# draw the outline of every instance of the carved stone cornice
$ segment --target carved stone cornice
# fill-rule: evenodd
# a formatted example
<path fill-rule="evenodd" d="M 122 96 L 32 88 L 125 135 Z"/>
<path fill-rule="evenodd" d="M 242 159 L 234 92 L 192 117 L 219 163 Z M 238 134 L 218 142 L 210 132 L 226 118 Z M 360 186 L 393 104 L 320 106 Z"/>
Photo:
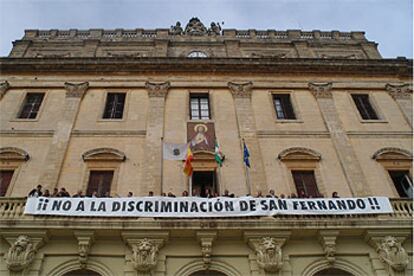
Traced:
<path fill-rule="evenodd" d="M 385 85 L 385 88 L 390 96 L 394 99 L 406 99 L 410 100 L 412 95 L 412 91 L 408 83 L 399 85 L 393 85 L 388 83 L 388 84 Z"/>
<path fill-rule="evenodd" d="M 208 268 L 211 262 L 212 246 L 217 236 L 217 232 L 213 231 L 205 231 L 201 232 L 197 232 L 196 234 L 197 238 L 200 243 L 201 247 L 201 251 L 205 268 Z"/>
<path fill-rule="evenodd" d="M 244 233 L 244 237 L 248 244 L 254 251 L 256 255 L 256 259 L 257 263 L 264 271 L 272 273 L 279 271 L 283 265 L 283 257 L 282 248 L 290 236 L 290 231 L 266 232 L 250 232 L 248 231 Z"/>
<path fill-rule="evenodd" d="M 335 258 L 336 252 L 336 240 L 339 235 L 339 231 L 333 230 L 323 230 L 319 232 L 319 240 L 321 244 L 325 254 L 325 257 L 330 264 L 332 264 L 335 262 L 336 256 Z"/>
<path fill-rule="evenodd" d="M 126 256 L 127 261 L 131 263 L 135 270 L 142 272 L 148 273 L 157 266 L 158 258 L 159 251 L 164 245 L 168 239 L 168 232 L 141 233 L 123 232 L 122 237 L 131 249 L 133 253 L 129 256 Z"/>
<path fill-rule="evenodd" d="M 169 81 L 161 83 L 152 83 L 147 81 L 145 84 L 145 86 L 148 91 L 148 96 L 151 97 L 163 97 L 165 98 L 168 92 L 168 90 L 170 87 L 170 83 Z"/>
<path fill-rule="evenodd" d="M 312 94 L 316 99 L 321 98 L 332 98 L 332 91 L 331 93 L 332 87 L 332 83 L 330 82 L 328 83 L 310 83 L 309 82 L 308 87 Z"/>
<path fill-rule="evenodd" d="M 86 92 L 89 87 L 89 82 L 85 82 L 81 83 L 78 84 L 65 82 L 66 96 L 66 97 L 71 98 L 78 98 L 82 99 L 84 96 Z"/>
<path fill-rule="evenodd" d="M 26 231 L 16 232 L 6 231 L 0 233 L 7 242 L 11 245 L 4 257 L 8 270 L 15 272 L 19 272 L 27 269 L 31 265 L 35 258 L 37 252 L 40 247 L 47 242 L 48 236 L 46 231 Z"/>
<path fill-rule="evenodd" d="M 85 268 L 86 267 L 91 246 L 94 241 L 94 231 L 74 231 L 74 234 L 78 241 L 78 250 L 80 266 L 81 268 Z"/>
<path fill-rule="evenodd" d="M 250 82 L 238 84 L 239 83 L 228 82 L 228 86 L 234 98 L 235 97 L 242 97 L 251 98 L 252 92 L 253 84 L 250 80 Z"/>
<path fill-rule="evenodd" d="M 6 93 L 9 88 L 10 88 L 10 84 L 6 81 L 2 82 L 0 84 L 0 101 Z"/>

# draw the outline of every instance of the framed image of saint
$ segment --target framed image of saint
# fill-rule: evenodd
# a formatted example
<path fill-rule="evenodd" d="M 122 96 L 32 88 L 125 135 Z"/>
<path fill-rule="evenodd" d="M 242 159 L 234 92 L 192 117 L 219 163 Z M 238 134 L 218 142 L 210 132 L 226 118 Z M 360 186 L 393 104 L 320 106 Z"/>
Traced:
<path fill-rule="evenodd" d="M 215 134 L 214 123 L 189 122 L 187 125 L 187 139 L 190 144 L 192 151 L 207 151 L 214 152 L 215 146 Z"/>

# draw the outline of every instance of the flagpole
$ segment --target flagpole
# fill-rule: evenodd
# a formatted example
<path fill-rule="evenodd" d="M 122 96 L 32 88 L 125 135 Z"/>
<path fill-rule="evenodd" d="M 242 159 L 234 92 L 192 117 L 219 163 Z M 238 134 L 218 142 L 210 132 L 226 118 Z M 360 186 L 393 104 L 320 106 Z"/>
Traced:
<path fill-rule="evenodd" d="M 189 194 L 192 198 L 193 195 L 192 186 L 192 173 L 189 177 Z"/>
<path fill-rule="evenodd" d="M 163 136 L 161 136 L 161 177 L 160 181 L 161 179 L 160 195 L 163 193 L 163 189 L 164 185 L 163 180 L 163 161 L 164 155 L 163 157 L 164 151 Z"/>

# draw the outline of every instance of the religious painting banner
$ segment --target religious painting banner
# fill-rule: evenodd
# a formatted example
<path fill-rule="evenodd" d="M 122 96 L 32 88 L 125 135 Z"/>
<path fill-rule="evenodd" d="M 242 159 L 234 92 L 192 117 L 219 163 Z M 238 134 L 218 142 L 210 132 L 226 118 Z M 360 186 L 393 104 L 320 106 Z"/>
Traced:
<path fill-rule="evenodd" d="M 191 147 L 192 151 L 207 151 L 214 152 L 215 148 L 215 134 L 214 123 L 191 122 L 187 122 L 187 140 Z"/>
<path fill-rule="evenodd" d="M 72 216 L 117 217 L 156 217 L 179 218 L 234 217 L 261 216 L 288 215 L 337 215 L 360 214 L 372 214 L 393 213 L 393 208 L 388 198 L 384 197 L 350 198 L 330 198 L 296 199 L 260 198 L 246 197 L 234 198 L 220 197 L 214 198 L 184 197 L 173 198 L 165 197 L 106 198 L 62 198 L 30 197 L 27 201 L 24 213 L 34 215 Z"/>

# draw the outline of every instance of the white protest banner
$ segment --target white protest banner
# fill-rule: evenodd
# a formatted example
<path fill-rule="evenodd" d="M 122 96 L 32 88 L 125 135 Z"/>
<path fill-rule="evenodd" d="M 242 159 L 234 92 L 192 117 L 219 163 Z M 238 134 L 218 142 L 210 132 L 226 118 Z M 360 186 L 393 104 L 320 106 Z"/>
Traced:
<path fill-rule="evenodd" d="M 161 197 L 110 198 L 47 198 L 43 197 L 37 198 L 28 198 L 24 213 L 35 215 L 74 216 L 117 217 L 149 217 L 188 218 L 262 216 L 287 215 L 323 215 L 358 214 L 371 214 L 392 213 L 393 209 L 388 198 L 384 197 L 350 198 L 331 198 L 297 199 L 261 198 L 245 197 L 235 198 L 219 197 L 210 199 L 195 197 L 181 197 L 177 198 Z"/>

